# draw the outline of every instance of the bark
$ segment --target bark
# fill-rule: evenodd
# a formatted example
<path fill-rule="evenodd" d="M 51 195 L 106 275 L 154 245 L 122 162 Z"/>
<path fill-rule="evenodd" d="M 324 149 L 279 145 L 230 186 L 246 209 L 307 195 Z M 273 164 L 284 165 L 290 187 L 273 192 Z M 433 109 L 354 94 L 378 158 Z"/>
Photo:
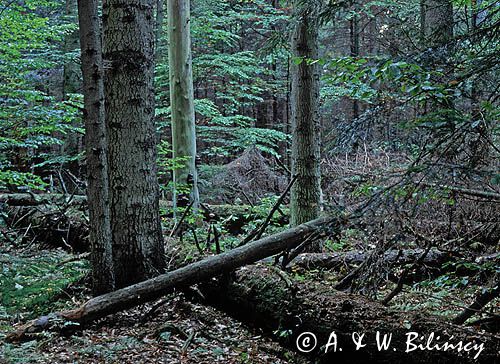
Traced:
<path fill-rule="evenodd" d="M 500 342 L 494 335 L 484 334 L 474 330 L 450 324 L 437 317 L 428 315 L 423 316 L 416 312 L 400 312 L 388 309 L 381 304 L 359 295 L 349 294 L 333 290 L 328 282 L 293 282 L 281 273 L 267 266 L 251 266 L 239 270 L 230 282 L 212 281 L 198 287 L 208 303 L 251 325 L 262 329 L 266 332 L 285 332 L 289 335 L 281 340 L 295 351 L 298 334 L 308 331 L 314 333 L 318 340 L 317 348 L 308 354 L 314 362 L 325 363 L 430 363 L 494 363 L 500 346 Z M 433 344 L 442 343 L 446 340 L 454 344 L 460 341 L 469 342 L 484 343 L 484 349 L 475 362 L 472 358 L 476 352 L 467 353 L 454 351 L 418 350 L 405 354 L 407 336 L 408 332 L 418 332 L 420 336 L 425 336 L 425 340 L 419 340 L 418 344 L 426 345 L 426 340 L 432 332 L 440 336 L 440 340 L 434 340 Z M 375 337 L 377 330 L 384 334 L 393 334 L 389 350 L 377 350 Z M 332 331 L 338 335 L 338 345 L 343 351 L 333 352 L 333 348 L 324 356 L 325 346 Z M 353 332 L 366 335 L 363 341 L 367 346 L 356 351 L 351 336 Z"/>
<path fill-rule="evenodd" d="M 209 257 L 203 260 L 139 283 L 91 299 L 78 309 L 45 316 L 24 325 L 8 336 L 8 340 L 21 340 L 28 333 L 48 327 L 54 317 L 61 318 L 74 322 L 85 323 L 105 316 L 158 298 L 175 288 L 187 287 L 240 267 L 295 247 L 312 234 L 322 230 L 341 229 L 346 223 L 346 219 L 329 217 L 318 219 L 256 241 L 218 255 Z"/>
<path fill-rule="evenodd" d="M 164 17 L 164 7 L 163 0 L 156 0 L 156 7 L 155 30 L 155 57 L 158 61 L 161 57 L 161 39 L 163 34 L 162 29 L 163 29 Z"/>
<path fill-rule="evenodd" d="M 78 0 L 78 8 L 80 31 L 81 57 L 83 81 L 84 103 L 84 111 L 86 159 L 87 181 L 87 199 L 89 203 L 89 240 L 91 248 L 91 255 L 93 291 L 95 295 L 114 290 L 114 283 L 111 228 L 110 221 L 109 198 L 108 162 L 107 153 L 107 135 L 105 123 L 103 71 L 100 22 L 98 12 L 98 0 Z M 79 201 L 83 200 L 74 196 L 71 200 Z"/>
<path fill-rule="evenodd" d="M 173 159 L 181 158 L 183 166 L 175 169 L 173 173 L 174 191 L 174 208 L 187 206 L 190 201 L 194 201 L 193 208 L 197 208 L 199 203 L 198 180 L 196 168 L 196 142 L 192 64 L 190 28 L 190 0 L 168 0 L 167 4 L 169 39 L 169 57 L 170 89 Z M 180 192 L 187 187 L 190 195 Z"/>
<path fill-rule="evenodd" d="M 453 14 L 453 6 L 451 0 L 423 0 L 421 8 L 422 13 L 421 15 L 423 20 L 422 22 L 425 41 L 432 46 L 444 46 L 453 38 L 453 27 L 454 23 Z"/>
<path fill-rule="evenodd" d="M 320 211 L 321 188 L 320 183 L 320 128 L 319 105 L 319 81 L 320 73 L 319 64 L 313 61 L 318 59 L 318 16 L 321 2 L 317 0 L 305 2 L 301 0 L 294 1 L 295 21 L 291 44 L 293 55 L 297 62 L 292 61 L 291 77 L 292 145 L 292 175 L 298 175 L 297 181 L 291 189 L 291 225 L 295 226 L 315 218 L 319 215 Z"/>
<path fill-rule="evenodd" d="M 154 0 L 149 0 L 105 0 L 103 6 L 104 42 L 106 117 L 106 124 L 108 129 L 109 151 L 110 205 L 113 244 L 113 252 L 115 284 L 119 288 L 156 275 L 164 269 L 165 261 L 159 214 L 159 187 L 157 181 L 157 138 L 154 120 L 154 95 L 153 84 L 154 62 Z"/>

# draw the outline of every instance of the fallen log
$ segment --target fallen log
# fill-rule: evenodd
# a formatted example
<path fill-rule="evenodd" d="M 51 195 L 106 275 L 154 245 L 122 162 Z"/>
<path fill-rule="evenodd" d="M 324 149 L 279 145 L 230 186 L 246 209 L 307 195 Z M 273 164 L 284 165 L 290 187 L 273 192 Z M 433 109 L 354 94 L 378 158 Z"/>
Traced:
<path fill-rule="evenodd" d="M 7 336 L 8 341 L 18 341 L 24 338 L 27 334 L 41 330 L 49 327 L 55 322 L 62 320 L 79 323 L 85 323 L 160 297 L 174 289 L 186 287 L 235 269 L 241 266 L 253 263 L 261 259 L 280 253 L 285 250 L 293 248 L 306 239 L 312 234 L 316 234 L 320 231 L 339 231 L 348 221 L 343 217 L 323 217 L 253 242 L 218 255 L 209 257 L 205 259 L 145 281 L 91 299 L 77 309 L 44 316 L 22 326 Z"/>
<path fill-rule="evenodd" d="M 291 266 L 307 269 L 325 269 L 338 270 L 344 268 L 350 268 L 356 265 L 362 264 L 372 253 L 372 251 L 347 251 L 349 252 L 329 253 L 305 253 L 300 255 L 291 262 Z M 395 264 L 399 265 L 412 264 L 424 251 L 424 249 L 406 249 L 400 250 L 396 249 L 392 249 L 385 252 L 383 258 L 385 263 L 393 265 Z M 423 260 L 422 264 L 432 267 L 440 268 L 442 264 L 455 258 L 451 253 L 441 251 L 437 249 L 431 249 Z"/>
<path fill-rule="evenodd" d="M 437 317 L 416 312 L 398 312 L 362 296 L 336 291 L 330 284 L 323 282 L 292 282 L 275 273 L 271 267 L 263 265 L 255 265 L 242 268 L 235 273 L 231 281 L 213 280 L 199 286 L 206 302 L 255 327 L 263 328 L 267 333 L 275 333 L 284 344 L 298 351 L 297 342 L 305 346 L 301 349 L 317 363 L 434 363 L 495 363 L 500 347 L 500 337 L 495 335 L 448 323 Z M 378 348 L 376 338 L 377 330 L 383 338 L 384 334 L 391 335 L 390 347 L 386 349 Z M 362 341 L 364 346 L 357 349 L 352 336 L 360 338 L 364 334 Z M 304 332 L 314 333 L 318 344 L 313 348 L 314 339 L 309 335 L 308 343 Z M 337 336 L 337 351 L 334 345 L 325 346 L 333 341 L 332 332 Z M 456 346 L 445 351 L 444 346 L 445 341 Z"/>
<path fill-rule="evenodd" d="M 0 203 L 4 203 L 10 206 L 35 206 L 51 204 L 62 205 L 68 204 L 71 205 L 86 205 L 87 196 L 81 195 L 53 194 L 46 193 L 44 194 L 22 193 L 8 193 L 4 194 L 0 194 Z"/>
<path fill-rule="evenodd" d="M 10 227 L 19 229 L 29 242 L 49 243 L 54 246 L 69 248 L 75 252 L 81 253 L 89 250 L 88 235 L 87 202 L 86 196 L 76 195 L 54 194 L 15 193 L 13 194 L 0 194 L 0 210 L 4 210 L 5 220 Z M 237 234 L 241 232 L 242 227 L 255 217 L 251 206 L 244 205 L 240 206 L 224 205 L 204 205 L 202 211 L 206 221 L 221 221 L 228 232 L 232 234 Z M 172 206 L 170 201 L 160 200 L 160 208 L 169 212 Z M 287 219 L 281 219 L 281 223 L 285 224 Z"/>

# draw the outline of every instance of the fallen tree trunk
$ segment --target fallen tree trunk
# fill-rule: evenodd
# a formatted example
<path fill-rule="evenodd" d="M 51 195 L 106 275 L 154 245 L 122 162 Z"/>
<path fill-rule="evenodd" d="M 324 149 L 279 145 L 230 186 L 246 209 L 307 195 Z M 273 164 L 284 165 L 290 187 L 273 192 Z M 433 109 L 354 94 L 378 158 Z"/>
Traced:
<path fill-rule="evenodd" d="M 89 251 L 88 234 L 87 201 L 86 196 L 77 195 L 16 193 L 14 194 L 0 194 L 0 210 L 4 204 L 4 218 L 9 226 L 20 230 L 28 242 L 34 242 L 49 243 L 54 246 L 69 248 L 78 253 Z M 222 221 L 226 230 L 230 233 L 235 234 L 240 233 L 243 226 L 249 222 L 254 217 L 252 207 L 245 205 L 240 206 L 224 205 L 203 205 L 202 211 L 207 221 Z M 161 209 L 168 211 L 172 208 L 171 202 L 163 200 L 159 202 Z M 282 219 L 284 224 L 286 219 Z"/>
<path fill-rule="evenodd" d="M 341 253 L 306 253 L 299 256 L 290 263 L 292 267 L 298 267 L 308 269 L 325 269 L 338 270 L 344 267 L 349 268 L 355 265 L 362 264 L 370 255 L 373 251 L 350 251 Z M 392 249 L 385 252 L 383 258 L 385 263 L 401 265 L 412 263 L 423 253 L 424 249 L 406 249 L 402 250 Z M 440 268 L 442 264 L 455 258 L 453 255 L 447 252 L 443 252 L 437 249 L 432 249 L 427 254 L 422 263 L 428 266 Z"/>
<path fill-rule="evenodd" d="M 4 203 L 10 206 L 36 206 L 50 204 L 65 205 L 63 204 L 77 205 L 81 205 L 86 204 L 87 197 L 83 195 L 52 194 L 47 193 L 45 194 L 21 193 L 8 193 L 4 194 L 0 194 L 0 203 Z"/>
<path fill-rule="evenodd" d="M 295 247 L 312 234 L 316 234 L 320 231 L 326 231 L 330 230 L 339 231 L 347 222 L 346 218 L 330 217 L 324 217 L 310 222 L 264 238 L 218 255 L 209 257 L 203 260 L 161 275 L 157 277 L 93 298 L 77 309 L 58 313 L 42 317 L 22 326 L 7 336 L 8 340 L 12 341 L 21 340 L 25 335 L 48 327 L 60 319 L 80 323 L 85 323 L 157 298 L 176 288 L 182 288 L 233 270 L 239 267 L 279 253 Z"/>
<path fill-rule="evenodd" d="M 304 351 L 312 349 L 306 354 L 321 363 L 430 363 L 494 363 L 500 348 L 500 337 L 445 322 L 439 318 L 414 312 L 397 312 L 367 298 L 334 290 L 330 284 L 323 282 L 293 282 L 266 265 L 243 267 L 233 277 L 232 281 L 215 280 L 199 286 L 206 302 L 255 327 L 263 328 L 268 333 L 274 333 L 288 346 L 297 351 L 297 342 L 306 345 L 306 335 L 299 336 L 305 332 L 312 332 L 317 338 L 317 347 L 303 347 Z M 386 350 L 377 348 L 376 332 L 391 335 L 390 347 Z M 353 334 L 364 335 L 362 342 L 365 346 L 357 350 L 353 342 Z M 337 337 L 337 351 L 334 353 L 334 344 L 328 347 L 329 351 L 325 354 L 325 344 L 333 342 L 332 331 Z M 442 347 L 445 341 L 458 346 L 447 351 L 439 350 L 436 345 Z M 418 333 L 418 338 L 414 338 L 412 332 Z M 417 348 L 413 345 L 422 345 L 424 349 Z M 315 341 L 310 337 L 309 344 Z M 472 358 L 479 353 L 477 360 Z M 462 349 L 458 350 L 460 340 Z M 483 344 L 483 350 L 478 346 Z"/>

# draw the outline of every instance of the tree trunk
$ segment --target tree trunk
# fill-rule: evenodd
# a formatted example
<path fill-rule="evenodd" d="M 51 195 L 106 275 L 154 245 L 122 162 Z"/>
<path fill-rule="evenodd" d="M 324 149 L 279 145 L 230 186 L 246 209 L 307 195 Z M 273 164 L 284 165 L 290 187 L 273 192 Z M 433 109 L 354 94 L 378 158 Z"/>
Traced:
<path fill-rule="evenodd" d="M 80 33 L 81 55 L 84 95 L 84 118 L 86 132 L 85 137 L 87 181 L 87 197 L 89 208 L 89 224 L 90 228 L 89 237 L 91 249 L 91 254 L 93 293 L 97 295 L 114 290 L 114 282 L 110 217 L 109 204 L 109 189 L 106 127 L 105 126 L 103 72 L 101 41 L 101 35 L 98 11 L 98 0 L 78 0 L 78 6 Z"/>
<path fill-rule="evenodd" d="M 196 140 L 193 85 L 190 28 L 190 2 L 186 0 L 167 0 L 169 39 L 169 56 L 170 90 L 172 130 L 173 159 L 182 158 L 182 167 L 175 169 L 173 173 L 174 189 L 174 210 L 178 207 L 186 207 L 190 201 L 194 201 L 193 207 L 198 208 L 199 196 L 197 184 L 196 157 Z M 190 191 L 189 196 L 181 191 L 186 188 Z"/>
<path fill-rule="evenodd" d="M 165 268 L 165 260 L 159 213 L 159 188 L 157 180 L 157 137 L 154 122 L 154 95 L 153 84 L 154 62 L 154 0 L 130 0 L 126 2 L 119 0 L 105 0 L 103 6 L 104 40 L 106 115 L 106 124 L 108 128 L 109 150 L 110 203 L 115 281 L 116 287 L 123 287 L 156 275 Z"/>
<path fill-rule="evenodd" d="M 423 26 L 423 33 L 426 44 L 430 44 L 432 46 L 444 46 L 452 39 L 454 22 L 453 15 L 453 6 L 451 0 L 424 0 L 421 4 L 422 17 L 421 26 Z"/>
<path fill-rule="evenodd" d="M 320 71 L 318 63 L 313 60 L 318 60 L 318 17 L 321 1 L 317 0 L 305 2 L 301 0 L 294 1 L 295 23 L 292 35 L 292 50 L 294 58 L 292 61 L 291 78 L 292 144 L 292 175 L 298 175 L 297 180 L 291 191 L 291 225 L 294 226 L 316 218 L 320 212 L 321 193 L 320 178 L 320 131 L 319 102 L 319 76 Z"/>

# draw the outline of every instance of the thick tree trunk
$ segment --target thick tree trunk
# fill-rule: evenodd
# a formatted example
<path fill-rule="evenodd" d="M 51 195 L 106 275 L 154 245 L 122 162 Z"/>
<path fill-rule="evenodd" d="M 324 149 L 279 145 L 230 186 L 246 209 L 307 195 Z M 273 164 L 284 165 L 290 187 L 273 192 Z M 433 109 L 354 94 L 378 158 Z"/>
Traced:
<path fill-rule="evenodd" d="M 154 122 L 154 96 L 153 83 L 154 61 L 154 0 L 149 0 L 105 0 L 103 6 L 106 115 L 106 123 L 108 128 L 109 148 L 110 203 L 115 281 L 116 287 L 122 287 L 156 275 L 165 268 L 165 260 L 159 213 L 159 189 L 157 179 L 157 137 Z"/>
<path fill-rule="evenodd" d="M 305 351 L 307 342 L 299 339 L 301 333 L 310 332 L 316 335 L 318 346 L 307 354 L 318 363 L 403 363 L 407 364 L 436 363 L 494 363 L 500 348 L 500 341 L 494 336 L 447 323 L 434 316 L 423 316 L 416 312 L 398 312 L 388 309 L 381 304 L 361 296 L 335 291 L 327 282 L 293 282 L 281 273 L 266 266 L 251 266 L 239 270 L 229 282 L 219 281 L 212 281 L 200 286 L 200 290 L 207 302 L 249 324 L 263 329 L 268 333 L 280 331 L 283 343 L 297 351 L 297 341 L 303 343 Z M 431 339 L 431 346 L 449 341 L 450 344 L 457 344 L 463 339 L 463 346 L 467 343 L 484 344 L 484 350 L 480 352 L 477 361 L 473 359 L 478 349 L 469 352 L 454 350 L 443 351 L 417 349 L 407 353 L 406 349 L 415 349 L 414 344 L 425 346 L 434 332 L 434 340 Z M 376 332 L 383 334 L 392 335 L 389 350 L 377 349 Z M 357 350 L 353 343 L 352 333 L 364 334 L 363 341 L 366 346 Z M 325 356 L 325 345 L 330 341 L 332 331 L 337 335 L 337 352 L 333 350 L 335 346 L 331 345 Z M 407 344 L 409 332 L 418 332 L 418 338 Z"/>
<path fill-rule="evenodd" d="M 103 71 L 100 24 L 98 12 L 98 0 L 78 0 L 78 7 L 80 30 L 81 58 L 83 79 L 84 105 L 84 118 L 86 133 L 85 137 L 86 153 L 87 185 L 87 198 L 89 202 L 89 223 L 90 229 L 89 236 L 91 252 L 93 291 L 96 295 L 114 290 L 114 283 L 111 228 L 110 222 L 107 141 L 105 122 Z"/>
<path fill-rule="evenodd" d="M 174 170 L 173 174 L 174 188 L 174 208 L 187 206 L 190 201 L 194 201 L 194 208 L 198 208 L 199 194 L 197 185 L 196 156 L 196 140 L 193 83 L 190 26 L 190 0 L 168 0 L 167 4 L 169 39 L 169 56 L 170 90 L 172 130 L 173 159 L 181 158 L 183 166 Z M 188 196 L 180 191 L 187 188 L 190 192 Z"/>
<path fill-rule="evenodd" d="M 453 15 L 453 6 L 451 0 L 424 0 L 421 4 L 422 17 L 421 26 L 423 26 L 423 33 L 426 44 L 429 44 L 433 46 L 444 46 L 452 39 L 454 22 Z"/>
<path fill-rule="evenodd" d="M 292 175 L 298 175 L 297 180 L 291 191 L 291 225 L 295 226 L 315 218 L 319 215 L 321 198 L 320 173 L 320 128 L 319 105 L 319 82 L 320 72 L 319 65 L 316 61 L 318 57 L 318 18 L 321 1 L 317 0 L 306 1 L 294 0 L 295 22 L 291 43 L 293 55 L 291 74 L 292 148 Z"/>

